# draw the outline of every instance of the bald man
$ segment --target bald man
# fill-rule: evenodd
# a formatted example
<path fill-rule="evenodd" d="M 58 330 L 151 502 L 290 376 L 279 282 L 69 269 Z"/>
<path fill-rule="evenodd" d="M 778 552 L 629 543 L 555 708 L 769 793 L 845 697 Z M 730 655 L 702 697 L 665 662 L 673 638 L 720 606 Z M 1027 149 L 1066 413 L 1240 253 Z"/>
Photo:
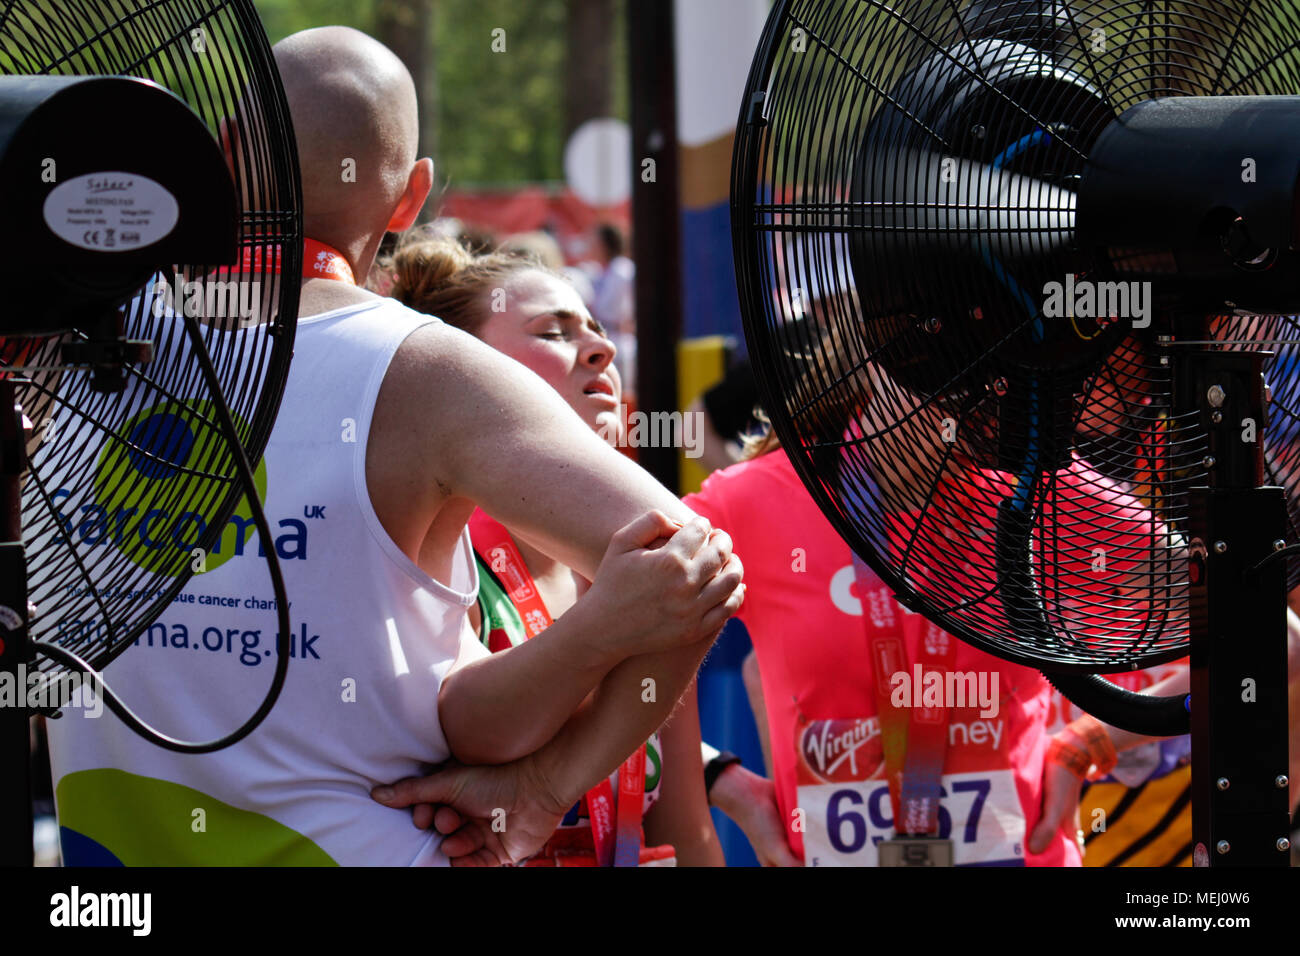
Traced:
<path fill-rule="evenodd" d="M 688 685 L 713 637 L 742 599 L 741 570 L 724 533 L 713 531 L 660 485 L 597 437 L 540 378 L 472 337 L 361 288 L 384 233 L 412 226 L 432 186 L 432 162 L 416 157 L 416 98 L 411 78 L 392 52 L 358 31 L 331 26 L 292 35 L 274 48 L 295 128 L 302 170 L 306 253 L 295 354 L 280 411 L 264 456 L 266 511 L 281 562 L 291 603 L 293 661 L 278 705 L 257 732 L 235 746 L 203 757 L 171 754 L 139 740 L 112 717 L 55 730 L 52 748 L 66 863 L 437 864 L 448 862 L 438 831 L 416 829 L 405 805 L 427 796 L 459 808 L 454 853 L 509 862 L 538 849 L 565 811 L 658 728 Z M 478 584 L 465 524 L 477 505 L 592 581 L 597 616 L 564 616 L 529 650 L 556 693 L 586 704 L 536 753 L 499 767 L 420 779 L 454 752 L 438 720 L 438 688 L 454 665 L 508 666 L 510 652 L 489 659 L 466 622 Z M 264 565 L 252 551 L 250 526 L 236 515 L 206 569 L 109 673 L 111 683 L 145 720 L 183 739 L 212 739 L 240 725 L 265 693 L 274 649 L 275 613 Z M 649 580 L 663 586 L 626 606 L 609 582 Z M 411 777 L 388 807 L 370 797 L 372 786 Z M 488 843 L 486 819 L 499 824 Z"/>

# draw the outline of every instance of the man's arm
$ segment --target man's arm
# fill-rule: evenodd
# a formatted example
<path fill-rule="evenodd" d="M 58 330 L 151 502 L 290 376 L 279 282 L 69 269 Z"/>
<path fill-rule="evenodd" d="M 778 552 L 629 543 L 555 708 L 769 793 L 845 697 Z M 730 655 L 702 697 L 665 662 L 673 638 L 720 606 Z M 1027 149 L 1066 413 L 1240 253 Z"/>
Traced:
<path fill-rule="evenodd" d="M 455 758 L 465 763 L 504 763 L 535 751 L 553 737 L 605 675 L 624 658 L 681 642 L 689 644 L 714 634 L 726 620 L 723 604 L 739 584 L 740 566 L 734 557 L 728 555 L 729 567 L 701 588 L 695 582 L 709 573 L 722 540 L 720 531 L 711 535 L 698 522 L 680 530 L 662 514 L 651 511 L 617 533 L 591 587 L 574 606 L 539 636 L 500 653 L 459 663 L 443 682 L 439 696 L 439 718 Z M 648 550 L 651 543 L 672 536 L 662 549 Z M 697 574 L 681 574 L 682 564 L 698 566 Z"/>
<path fill-rule="evenodd" d="M 603 442 L 535 373 L 457 329 L 435 324 L 413 332 L 395 354 L 377 399 L 366 464 L 367 479 L 380 521 L 404 551 L 430 546 L 435 553 L 451 553 L 471 502 L 587 579 L 592 579 L 613 535 L 643 513 L 656 509 L 682 524 L 694 514 L 650 475 Z"/>
<path fill-rule="evenodd" d="M 576 802 L 592 785 L 609 775 L 670 716 L 693 679 L 716 634 L 680 650 L 630 658 L 616 667 L 596 690 L 591 705 L 580 709 L 554 738 L 529 758 L 547 787 L 551 801 L 566 808 Z M 731 599 L 738 606 L 738 596 Z"/>
<path fill-rule="evenodd" d="M 469 821 L 444 843 L 444 851 L 462 865 L 517 862 L 540 848 L 566 811 L 594 784 L 607 776 L 666 719 L 688 685 L 712 642 L 711 638 L 674 652 L 632 657 L 615 668 L 597 690 L 589 704 L 580 708 L 559 734 L 533 755 L 500 766 L 454 767 L 426 777 L 410 778 L 371 791 L 374 798 L 387 806 L 440 805 L 454 809 L 451 824 L 437 823 L 443 832 Z M 739 604 L 743 589 L 727 600 L 732 613 Z M 416 816 L 416 825 L 428 826 L 433 815 Z"/>
<path fill-rule="evenodd" d="M 685 525 L 694 515 L 650 475 L 603 443 L 539 376 L 463 332 L 434 324 L 413 332 L 397 351 L 378 393 L 365 465 L 370 496 L 384 527 L 406 553 L 452 554 L 467 513 L 458 503 L 473 503 L 585 577 L 593 579 L 613 535 L 645 512 L 656 510 Z M 591 785 L 614 770 L 666 717 L 696 671 L 717 630 L 701 641 L 696 633 L 672 633 L 657 652 L 628 658 L 612 670 L 595 693 L 592 705 L 579 711 L 551 741 L 531 758 L 552 799 L 574 801 Z M 644 623 L 657 612 L 653 603 L 616 609 L 631 621 Z M 739 606 L 744 590 L 735 588 L 722 604 L 722 621 Z M 684 561 L 677 570 L 688 580 L 693 569 Z M 703 590 L 708 579 L 693 582 Z"/>

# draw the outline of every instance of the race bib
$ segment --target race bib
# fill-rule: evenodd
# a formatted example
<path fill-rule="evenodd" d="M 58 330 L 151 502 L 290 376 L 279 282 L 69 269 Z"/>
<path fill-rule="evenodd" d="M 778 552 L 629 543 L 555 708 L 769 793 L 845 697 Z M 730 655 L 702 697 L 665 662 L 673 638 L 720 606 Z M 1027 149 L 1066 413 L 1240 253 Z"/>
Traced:
<path fill-rule="evenodd" d="M 802 810 L 805 864 L 809 866 L 879 866 L 878 844 L 894 836 L 893 812 L 883 758 L 878 717 L 831 720 L 800 720 L 796 727 L 798 809 Z M 1006 757 L 1003 719 L 981 720 L 975 711 L 956 710 L 949 725 L 949 746 L 941 782 L 938 837 L 953 841 L 955 866 L 1024 866 L 1025 821 L 1012 772 Z"/>

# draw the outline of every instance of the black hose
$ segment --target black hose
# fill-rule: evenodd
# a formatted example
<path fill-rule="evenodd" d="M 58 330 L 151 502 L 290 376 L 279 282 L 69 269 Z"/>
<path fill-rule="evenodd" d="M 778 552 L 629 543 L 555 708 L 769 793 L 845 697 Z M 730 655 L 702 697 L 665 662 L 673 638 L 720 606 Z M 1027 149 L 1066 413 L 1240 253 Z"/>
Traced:
<path fill-rule="evenodd" d="M 1190 697 L 1186 695 L 1158 696 L 1136 693 L 1120 687 L 1097 675 L 1051 674 L 1044 672 L 1044 676 L 1053 687 L 1076 706 L 1106 723 L 1130 732 L 1149 736 L 1164 737 L 1182 736 L 1190 732 Z"/>
<path fill-rule="evenodd" d="M 1163 737 L 1184 735 L 1190 732 L 1190 715 L 1187 695 L 1159 696 L 1139 694 L 1117 686 L 1097 675 L 1051 674 L 1044 672 L 1044 676 L 1059 692 L 1079 708 L 1108 724 L 1133 733 Z M 999 502 L 996 526 L 996 573 L 1006 615 L 1019 638 L 1046 647 L 1057 640 L 1032 580 L 1029 543 L 1032 525 L 1028 509 L 1019 509 L 1012 498 Z"/>

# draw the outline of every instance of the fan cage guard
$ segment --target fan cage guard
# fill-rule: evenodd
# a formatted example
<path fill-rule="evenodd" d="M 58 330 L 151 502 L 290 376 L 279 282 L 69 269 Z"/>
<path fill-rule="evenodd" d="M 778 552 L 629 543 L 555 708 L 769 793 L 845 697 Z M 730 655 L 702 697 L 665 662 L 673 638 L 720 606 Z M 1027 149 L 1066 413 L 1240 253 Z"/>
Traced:
<path fill-rule="evenodd" d="M 261 24 L 249 0 L 157 0 L 142 2 L 64 0 L 56 4 L 12 0 L 0 6 L 0 73 L 12 75 L 125 75 L 151 79 L 184 99 L 220 141 L 224 124 L 240 145 L 229 151 L 239 208 L 239 245 L 247 267 L 233 271 L 228 263 L 168 264 L 120 309 L 125 338 L 153 341 L 154 360 L 142 366 L 126 365 L 126 388 L 119 394 L 96 393 L 85 370 L 59 372 L 60 344 L 82 332 L 30 342 L 22 352 L 7 347 L 1 367 L 18 367 L 17 396 L 39 439 L 23 484 L 23 524 L 30 599 L 37 609 L 29 628 L 34 643 L 55 643 L 99 670 L 129 646 L 170 604 L 198 566 L 193 552 L 232 554 L 238 537 L 243 550 L 263 547 L 255 528 L 235 511 L 246 493 L 179 313 L 194 314 L 249 461 L 260 460 L 283 392 L 293 345 L 302 254 L 301 195 L 292 125 Z M 167 136 L 142 117 L 140 127 L 113 135 L 151 135 L 164 150 Z M 34 668 L 58 674 L 65 666 L 38 655 Z"/>
<path fill-rule="evenodd" d="M 1300 13 L 1286 4 L 1165 2 L 1073 3 L 778 0 L 766 26 L 747 85 L 732 163 L 733 230 L 742 313 L 766 414 L 801 478 L 836 530 L 910 607 L 964 640 L 999 657 L 1064 673 L 1110 673 L 1171 661 L 1188 654 L 1188 489 L 1206 483 L 1208 438 L 1194 417 L 1176 415 L 1171 401 L 1179 347 L 1123 321 L 1042 317 L 1043 280 L 1087 279 L 1089 266 L 1070 245 L 1075 193 L 1091 144 L 1105 123 L 1146 99 L 1171 96 L 1290 95 L 1300 91 Z M 1207 334 L 1227 348 L 1271 348 L 1264 370 L 1272 390 L 1267 423 L 1259 423 L 1267 482 L 1288 490 L 1288 538 L 1296 540 L 1300 467 L 1300 331 L 1294 316 L 1240 315 L 1225 305 L 1222 315 L 1205 317 Z M 1028 520 L 1028 587 L 998 581 L 995 528 L 1004 499 Z M 1058 468 L 1007 467 L 1007 450 L 1050 445 L 1050 416 L 1062 423 Z M 1015 626 L 1036 608 L 1046 617 L 1047 632 Z M 1300 564 L 1290 564 L 1287 588 L 1300 584 Z"/>

